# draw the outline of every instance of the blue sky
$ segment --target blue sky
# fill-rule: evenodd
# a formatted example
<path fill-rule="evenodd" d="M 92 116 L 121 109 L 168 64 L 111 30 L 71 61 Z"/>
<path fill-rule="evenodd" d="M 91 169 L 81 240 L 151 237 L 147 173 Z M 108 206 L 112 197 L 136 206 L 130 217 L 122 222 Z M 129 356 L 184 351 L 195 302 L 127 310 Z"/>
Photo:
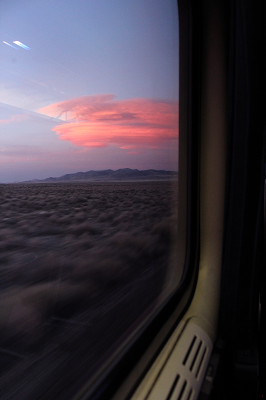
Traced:
<path fill-rule="evenodd" d="M 115 169 L 126 167 L 144 169 L 148 168 L 177 169 L 178 129 L 178 26 L 175 0 L 82 0 L 11 1 L 0 5 L 0 183 L 62 175 L 72 172 L 110 168 Z M 28 46 L 29 51 L 17 45 L 13 41 L 19 41 Z"/>

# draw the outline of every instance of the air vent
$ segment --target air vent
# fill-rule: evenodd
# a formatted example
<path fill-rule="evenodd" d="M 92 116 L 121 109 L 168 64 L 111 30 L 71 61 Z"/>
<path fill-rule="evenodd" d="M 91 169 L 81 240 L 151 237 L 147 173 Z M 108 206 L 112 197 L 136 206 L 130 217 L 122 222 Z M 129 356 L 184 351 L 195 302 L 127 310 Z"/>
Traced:
<path fill-rule="evenodd" d="M 192 389 L 193 388 L 189 387 L 189 383 L 181 377 L 178 374 L 165 400 L 187 400 L 191 399 Z M 150 398 L 149 396 L 148 399 Z"/>
<path fill-rule="evenodd" d="M 152 387 L 147 388 L 147 394 L 144 400 L 193 400 L 197 399 L 206 370 L 212 349 L 212 344 L 207 334 L 197 325 L 189 321 L 181 336 L 173 348 L 169 357 L 153 381 Z"/>
<path fill-rule="evenodd" d="M 167 400 L 171 400 L 173 393 L 176 388 L 178 381 L 180 377 L 181 376 L 177 375 L 176 379 L 175 379 L 168 395 L 166 399 Z"/>
<path fill-rule="evenodd" d="M 195 342 L 197 338 L 198 337 L 194 336 L 189 348 L 184 359 L 183 364 L 184 365 L 186 365 L 187 361 L 188 358 L 193 348 Z"/>
<path fill-rule="evenodd" d="M 183 362 L 183 365 L 188 367 L 190 371 L 194 374 L 197 379 L 206 354 L 207 348 L 207 347 L 199 337 L 195 336 L 194 336 Z"/>

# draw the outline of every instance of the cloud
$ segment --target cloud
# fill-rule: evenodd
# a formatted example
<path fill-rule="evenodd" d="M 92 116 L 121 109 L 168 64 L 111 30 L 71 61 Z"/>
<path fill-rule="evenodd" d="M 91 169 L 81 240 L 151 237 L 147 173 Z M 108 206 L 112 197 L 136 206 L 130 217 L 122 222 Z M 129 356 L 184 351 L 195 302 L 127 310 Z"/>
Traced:
<path fill-rule="evenodd" d="M 10 118 L 6 119 L 0 119 L 0 125 L 3 125 L 13 123 L 18 123 L 29 119 L 29 115 L 25 114 L 14 114 L 16 115 L 12 115 Z"/>
<path fill-rule="evenodd" d="M 26 163 L 34 161 L 38 161 L 38 162 L 42 159 L 44 160 L 51 155 L 59 156 L 61 152 L 52 152 L 47 149 L 38 147 L 40 146 L 28 145 L 24 145 L 18 144 L 20 145 L 12 145 L 4 146 L 0 148 L 0 165 L 5 164 L 9 162 L 12 163 L 22 162 L 22 161 Z"/>
<path fill-rule="evenodd" d="M 110 94 L 102 94 L 104 95 L 85 96 L 49 105 L 39 110 L 40 113 L 61 119 L 64 123 L 53 128 L 62 140 L 68 141 L 77 146 L 86 147 L 105 147 L 113 145 L 126 150 L 141 148 L 146 148 L 171 147 L 178 137 L 178 102 L 172 101 L 149 99 L 144 98 L 124 100 L 116 100 L 114 95 Z"/>

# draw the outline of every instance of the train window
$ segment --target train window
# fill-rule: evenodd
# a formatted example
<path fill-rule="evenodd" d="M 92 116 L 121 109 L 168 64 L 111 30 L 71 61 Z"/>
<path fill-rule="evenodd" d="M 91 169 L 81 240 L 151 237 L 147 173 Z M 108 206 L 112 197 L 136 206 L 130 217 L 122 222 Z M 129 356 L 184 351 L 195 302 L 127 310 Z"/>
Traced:
<path fill-rule="evenodd" d="M 2 397 L 8 399 L 69 399 L 145 322 L 151 320 L 158 307 L 179 287 L 184 270 L 185 239 L 178 241 L 180 227 L 177 212 L 179 169 L 179 96 L 179 36 L 177 4 L 175 0 L 113 0 L 20 1 L 13 0 L 1 4 L 0 28 L 1 44 L 0 90 L 1 160 L 0 183 L 1 196 L 0 245 L 0 305 L 1 309 L 0 326 L 0 385 Z"/>

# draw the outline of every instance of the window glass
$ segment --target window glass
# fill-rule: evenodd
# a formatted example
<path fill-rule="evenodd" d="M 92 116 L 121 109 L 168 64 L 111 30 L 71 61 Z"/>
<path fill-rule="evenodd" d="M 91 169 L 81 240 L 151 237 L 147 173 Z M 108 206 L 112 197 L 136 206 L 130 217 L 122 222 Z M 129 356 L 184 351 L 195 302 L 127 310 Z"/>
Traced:
<path fill-rule="evenodd" d="M 176 243 L 177 217 L 179 76 L 178 71 L 178 18 L 176 1 L 172 0 L 74 0 L 30 0 L 22 1 L 11 0 L 0 4 L 0 192 L 0 333 L 0 380 L 1 396 L 6 399 L 71 398 L 79 388 L 136 327 L 147 309 L 152 310 L 172 280 L 174 264 L 170 262 Z"/>

